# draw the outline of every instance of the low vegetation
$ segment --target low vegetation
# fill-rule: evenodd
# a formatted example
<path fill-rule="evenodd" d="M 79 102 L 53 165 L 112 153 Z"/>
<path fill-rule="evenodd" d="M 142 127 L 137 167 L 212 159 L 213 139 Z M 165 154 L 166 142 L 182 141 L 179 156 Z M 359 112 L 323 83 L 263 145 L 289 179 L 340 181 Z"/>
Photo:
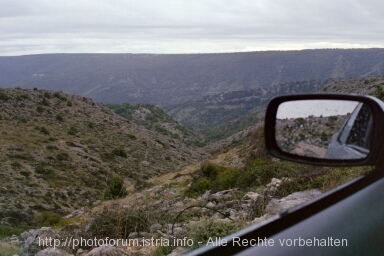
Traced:
<path fill-rule="evenodd" d="M 76 220 L 76 234 L 83 237 L 116 238 L 127 238 L 152 234 L 167 237 L 175 228 L 175 235 L 185 236 L 196 241 L 205 242 L 212 237 L 221 237 L 240 229 L 265 213 L 265 208 L 271 197 L 280 198 L 295 192 L 311 189 L 326 191 L 368 172 L 370 168 L 336 168 L 308 166 L 279 160 L 272 157 L 265 151 L 263 126 L 251 131 L 245 141 L 229 143 L 216 151 L 211 158 L 186 169 L 181 167 L 200 161 L 205 156 L 197 147 L 192 147 L 194 133 L 175 122 L 155 107 L 150 105 L 130 105 L 126 104 L 109 106 L 121 116 L 87 98 L 36 89 L 32 91 L 17 89 L 13 90 L 0 90 L 1 118 L 0 158 L 2 170 L 0 178 L 3 182 L 0 192 L 4 199 L 0 204 L 0 219 L 7 221 L 7 225 L 0 224 L 0 238 L 18 234 L 32 227 L 50 226 L 60 228 L 69 225 L 73 219 L 62 218 L 77 209 L 86 209 L 83 218 Z M 243 197 L 249 192 L 258 193 L 261 199 L 245 210 Z M 224 202 L 205 199 L 227 190 L 232 199 Z M 365 85 L 372 86 L 372 94 L 379 96 L 384 93 L 382 88 L 369 79 Z M 155 249 L 152 255 L 160 255 L 173 252 L 173 245 Z M 303 127 L 292 126 L 298 133 L 297 139 L 303 139 L 309 131 L 302 122 Z M 273 179 L 282 180 L 271 194 L 270 186 Z M 327 118 L 321 121 L 332 126 L 337 120 Z M 328 139 L 330 133 L 324 132 L 313 136 Z M 16 249 L 0 245 L 0 249 L 18 253 Z M 233 217 L 231 211 L 243 212 L 242 216 Z M 159 178 L 154 177 L 171 171 L 178 171 Z M 153 225 L 160 225 L 161 229 L 153 231 Z M 229 160 L 236 156 L 237 162 Z M 13 111 L 17 107 L 21 112 Z M 195 244 L 190 249 L 199 246 Z"/>

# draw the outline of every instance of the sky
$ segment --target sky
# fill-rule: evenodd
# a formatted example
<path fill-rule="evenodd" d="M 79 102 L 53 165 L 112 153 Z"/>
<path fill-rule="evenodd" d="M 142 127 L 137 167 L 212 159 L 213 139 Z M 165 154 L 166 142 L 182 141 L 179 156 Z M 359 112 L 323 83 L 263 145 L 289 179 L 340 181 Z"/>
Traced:
<path fill-rule="evenodd" d="M 359 102 L 355 101 L 341 100 L 300 100 L 296 101 L 290 101 L 282 103 L 279 107 L 276 116 L 278 119 L 295 118 L 306 118 L 310 116 L 318 117 L 322 116 L 322 117 L 342 115 L 345 115 L 353 112 Z"/>
<path fill-rule="evenodd" d="M 196 53 L 239 52 L 277 50 L 290 50 L 332 48 L 384 48 L 384 1 L 379 0 L 202 0 L 0 0 L 0 56 L 11 56 L 52 53 Z"/>

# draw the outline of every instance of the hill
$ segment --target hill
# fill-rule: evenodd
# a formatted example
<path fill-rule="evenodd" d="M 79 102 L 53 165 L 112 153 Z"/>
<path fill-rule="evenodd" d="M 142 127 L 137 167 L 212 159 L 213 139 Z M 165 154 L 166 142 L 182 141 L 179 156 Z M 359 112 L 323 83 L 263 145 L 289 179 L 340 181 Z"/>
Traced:
<path fill-rule="evenodd" d="M 42 88 L 90 97 L 99 102 L 108 103 L 128 103 L 132 104 L 143 103 L 150 103 L 164 107 L 193 100 L 198 100 L 206 96 L 235 91 L 254 90 L 271 86 L 296 82 L 333 79 L 340 79 L 384 75 L 384 49 L 329 49 L 327 50 L 278 51 L 235 53 L 209 54 L 166 54 L 162 55 L 152 54 L 55 54 L 9 57 L 0 57 L 0 87 Z"/>
<path fill-rule="evenodd" d="M 197 241 L 204 242 L 210 237 L 222 237 L 253 223 L 257 223 L 314 197 L 366 172 L 366 168 L 334 168 L 314 167 L 282 161 L 268 155 L 264 146 L 264 134 L 262 125 L 246 129 L 211 147 L 218 153 L 210 157 L 209 161 L 196 163 L 203 155 L 196 148 L 186 147 L 184 142 L 173 136 L 174 130 L 169 128 L 167 133 L 156 133 L 156 126 L 163 122 L 167 128 L 177 124 L 160 109 L 149 105 L 114 105 L 109 107 L 128 118 L 119 117 L 109 109 L 87 98 L 50 91 L 36 90 L 8 89 L 0 91 L 1 111 L 1 168 L 5 170 L 0 177 L 4 182 L 1 188 L 2 195 L 0 237 L 15 235 L 0 241 L 0 250 L 7 250 L 9 254 L 38 252 L 46 248 L 37 245 L 37 237 L 63 238 L 67 237 L 91 239 L 95 238 L 124 239 L 145 237 L 149 239 L 188 238 L 194 240 L 196 244 L 177 246 L 122 246 L 112 249 L 121 254 L 150 255 L 163 255 L 173 252 L 180 255 L 198 246 Z M 124 180 L 124 185 L 128 187 L 129 194 L 117 199 L 101 201 L 96 200 L 110 187 L 108 179 L 116 175 Z M 82 245 L 75 248 L 64 246 L 59 248 L 74 255 L 79 249 L 91 256 L 103 248 Z M 376 94 L 382 86 L 382 77 L 355 80 L 357 86 L 366 80 L 374 89 L 371 93 Z M 20 228 L 18 233 L 12 228 L 24 222 L 36 228 L 28 231 Z M 154 167 L 160 169 L 169 165 L 169 172 L 159 177 Z M 152 161 L 135 165 L 138 159 Z M 181 168 L 187 161 L 195 164 Z M 176 158 L 179 154 L 187 160 Z M 345 90 L 349 83 L 344 80 Z M 156 139 L 161 139 L 160 146 Z"/>
<path fill-rule="evenodd" d="M 165 107 L 166 111 L 184 126 L 191 127 L 200 132 L 212 141 L 216 141 L 224 138 L 255 124 L 259 121 L 263 120 L 265 109 L 269 100 L 278 95 L 304 93 L 313 93 L 319 91 L 326 85 L 332 82 L 332 78 L 327 80 L 296 82 L 272 86 L 250 90 L 240 90 L 207 96 L 196 100 Z"/>
<path fill-rule="evenodd" d="M 32 223 L 34 214 L 47 211 L 64 214 L 81 207 L 91 205 L 104 196 L 112 181 L 121 179 L 125 188 L 137 189 L 145 185 L 148 179 L 175 170 L 204 158 L 205 154 L 200 150 L 192 146 L 188 146 L 170 133 L 166 134 L 146 127 L 133 119 L 128 120 L 118 115 L 112 110 L 96 102 L 89 98 L 45 90 L 0 89 L 0 166 L 1 192 L 0 213 L 1 223 L 7 225 L 19 225 Z M 147 114 L 152 113 L 147 109 Z"/>

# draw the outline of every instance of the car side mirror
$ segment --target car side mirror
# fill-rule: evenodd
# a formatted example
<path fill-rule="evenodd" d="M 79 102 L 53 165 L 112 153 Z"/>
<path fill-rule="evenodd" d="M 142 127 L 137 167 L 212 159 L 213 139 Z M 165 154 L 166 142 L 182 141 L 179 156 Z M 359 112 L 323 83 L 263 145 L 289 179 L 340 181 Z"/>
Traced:
<path fill-rule="evenodd" d="M 272 155 L 285 159 L 312 164 L 339 166 L 361 165 L 372 164 L 377 153 L 375 149 L 377 138 L 374 134 L 382 123 L 383 115 L 383 103 L 373 97 L 365 96 L 326 94 L 315 94 L 310 95 L 281 96 L 273 99 L 268 105 L 265 124 L 266 146 L 268 150 Z"/>

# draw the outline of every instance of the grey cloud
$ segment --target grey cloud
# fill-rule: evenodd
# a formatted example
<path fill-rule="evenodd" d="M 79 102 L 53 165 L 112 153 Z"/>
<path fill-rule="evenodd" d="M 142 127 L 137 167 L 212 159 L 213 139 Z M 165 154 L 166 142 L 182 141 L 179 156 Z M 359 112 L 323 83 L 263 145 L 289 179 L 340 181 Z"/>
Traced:
<path fill-rule="evenodd" d="M 76 52 L 88 51 L 107 52 L 181 52 L 211 52 L 256 50 L 271 47 L 291 48 L 310 47 L 364 47 L 377 46 L 384 47 L 384 17 L 381 12 L 384 8 L 384 2 L 372 0 L 342 0 L 338 1 L 324 0 L 320 1 L 304 0 L 241 0 L 237 1 L 223 0 L 197 0 L 193 1 L 167 0 L 160 1 L 152 0 L 100 0 L 56 1 L 40 0 L 28 1 L 18 0 L 8 1 L 0 0 L 0 55 L 25 54 L 35 53 L 39 51 Z"/>

